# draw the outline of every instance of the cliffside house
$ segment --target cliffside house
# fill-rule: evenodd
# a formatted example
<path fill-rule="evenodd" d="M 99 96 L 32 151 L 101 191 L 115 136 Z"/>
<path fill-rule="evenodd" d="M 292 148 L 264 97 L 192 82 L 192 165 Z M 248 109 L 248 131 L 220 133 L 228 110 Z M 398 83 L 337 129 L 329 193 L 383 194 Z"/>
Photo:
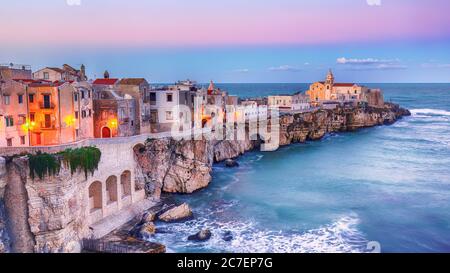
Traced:
<path fill-rule="evenodd" d="M 174 123 L 178 121 L 181 123 L 188 123 L 192 124 L 194 112 L 194 103 L 197 96 L 202 102 L 206 100 L 205 96 L 207 92 L 198 89 L 194 81 L 187 80 L 185 81 L 180 81 L 172 85 L 155 87 L 150 92 L 150 116 L 152 132 L 161 132 L 170 131 Z"/>
<path fill-rule="evenodd" d="M 381 90 L 377 89 L 372 91 L 368 88 L 354 83 L 336 83 L 334 76 L 331 70 L 329 70 L 325 81 L 316 82 L 310 85 L 310 89 L 305 93 L 310 96 L 311 102 L 316 106 L 321 105 L 325 102 L 329 101 L 350 102 L 356 103 L 363 102 L 368 103 L 373 106 L 382 106 L 384 103 Z"/>
<path fill-rule="evenodd" d="M 124 78 L 119 81 L 116 86 L 117 90 L 122 95 L 128 94 L 135 99 L 136 103 L 135 111 L 136 122 L 135 126 L 138 133 L 142 134 L 151 132 L 150 115 L 150 86 L 146 79 L 142 78 Z"/>
<path fill-rule="evenodd" d="M 7 65 L 8 66 L 0 66 L 0 147 L 15 146 L 26 146 L 30 144 L 29 139 L 29 134 L 24 126 L 26 123 L 28 115 L 27 102 L 27 85 L 23 83 L 13 80 L 14 77 L 24 77 L 24 80 L 31 80 L 31 69 L 23 67 L 24 68 L 11 66 Z"/>
<path fill-rule="evenodd" d="M 87 128 L 92 127 L 92 119 L 80 117 L 80 105 L 75 100 L 77 91 L 71 82 L 53 82 L 42 80 L 19 79 L 2 82 L 2 103 L 5 109 L 4 120 L 4 130 L 0 130 L 6 134 L 0 138 L 6 138 L 6 146 L 20 146 L 24 145 L 37 146 L 57 145 L 71 142 L 85 137 L 89 137 L 89 130 L 83 129 L 83 134 L 79 134 L 79 128 Z M 87 118 L 92 112 L 85 108 L 84 112 Z"/>
<path fill-rule="evenodd" d="M 278 95 L 268 96 L 268 107 L 271 108 L 279 108 L 281 112 L 282 111 L 291 111 L 306 110 L 310 109 L 310 101 L 309 96 L 306 95 L 299 92 L 296 93 L 292 95 Z"/>
<path fill-rule="evenodd" d="M 54 67 L 46 67 L 39 70 L 33 73 L 33 78 L 39 80 L 48 80 L 53 82 L 56 81 L 86 81 L 87 79 L 85 71 L 85 66 L 81 65 L 80 69 L 76 69 L 71 66 L 67 64 L 63 64 L 62 68 Z"/>
<path fill-rule="evenodd" d="M 106 89 L 106 88 L 96 92 L 94 100 L 94 137 L 99 138 L 124 137 L 138 134 L 135 124 L 136 122 L 136 101 L 132 96 L 127 94 L 121 95 L 119 91 L 115 88 Z"/>

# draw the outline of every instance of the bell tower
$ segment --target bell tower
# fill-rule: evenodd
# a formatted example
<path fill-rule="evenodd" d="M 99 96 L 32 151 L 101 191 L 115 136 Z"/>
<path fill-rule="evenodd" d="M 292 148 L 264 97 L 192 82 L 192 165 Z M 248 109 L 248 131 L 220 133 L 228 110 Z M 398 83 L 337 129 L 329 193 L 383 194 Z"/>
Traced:
<path fill-rule="evenodd" d="M 330 68 L 329 70 L 326 77 L 326 84 L 332 86 L 334 83 L 334 76 Z"/>

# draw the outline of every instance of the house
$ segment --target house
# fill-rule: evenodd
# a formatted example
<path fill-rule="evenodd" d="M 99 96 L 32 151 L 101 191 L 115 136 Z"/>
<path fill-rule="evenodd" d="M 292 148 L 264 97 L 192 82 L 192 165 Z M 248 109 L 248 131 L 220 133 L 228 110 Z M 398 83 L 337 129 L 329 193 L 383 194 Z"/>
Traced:
<path fill-rule="evenodd" d="M 75 126 L 76 136 L 76 140 L 79 140 L 94 137 L 94 108 L 93 101 L 94 93 L 91 85 L 85 81 L 80 82 L 72 82 L 71 84 L 75 91 L 73 99 L 74 103 L 74 114 L 76 121 Z"/>
<path fill-rule="evenodd" d="M 195 95 L 197 91 L 192 82 L 177 82 L 175 85 L 156 87 L 150 91 L 150 116 L 152 132 L 159 132 L 170 131 L 174 123 L 179 121 L 188 122 L 192 117 Z M 179 106 L 184 105 L 184 110 Z"/>
<path fill-rule="evenodd" d="M 0 64 L 0 81 L 4 80 L 21 79 L 32 79 L 32 77 L 31 66 L 27 65 L 17 64 L 9 63 L 11 64 Z"/>
<path fill-rule="evenodd" d="M 94 98 L 94 137 L 99 138 L 124 137 L 138 134 L 135 124 L 136 122 L 136 100 L 131 95 L 125 94 L 122 96 L 118 90 L 112 88 L 110 89 L 104 89 L 96 93 L 97 98 Z"/>
<path fill-rule="evenodd" d="M 310 107 L 309 97 L 299 92 L 292 95 L 276 95 L 268 96 L 268 104 L 269 108 L 279 108 L 281 111 L 286 110 L 284 111 L 308 110 Z"/>
<path fill-rule="evenodd" d="M 28 117 L 25 122 L 24 127 L 28 131 L 30 146 L 41 146 L 56 145 L 73 142 L 84 137 L 90 137 L 79 135 L 78 130 L 82 127 L 92 127 L 92 119 L 85 119 L 84 115 L 80 116 L 79 112 L 80 107 L 75 100 L 77 97 L 77 89 L 73 86 L 71 82 L 59 81 L 53 82 L 42 80 L 33 80 L 29 81 L 19 80 L 15 81 L 26 84 L 27 96 Z M 85 111 L 86 116 L 92 115 L 92 111 Z"/>
<path fill-rule="evenodd" d="M 244 107 L 245 122 L 246 121 L 257 121 L 259 116 L 262 117 L 267 117 L 267 105 L 263 104 L 259 104 L 261 103 L 256 100 L 249 99 L 242 101 L 241 101 L 240 105 Z"/>
<path fill-rule="evenodd" d="M 150 86 L 148 82 L 143 78 L 124 78 L 117 82 L 116 86 L 116 90 L 120 92 L 122 96 L 123 95 L 127 94 L 133 97 L 136 102 L 135 112 L 136 120 L 136 129 L 140 134 L 149 133 L 151 132 L 150 127 Z"/>
<path fill-rule="evenodd" d="M 30 144 L 28 131 L 26 126 L 28 114 L 27 101 L 27 84 L 8 79 L 6 80 L 0 80 L 0 147 L 15 146 L 27 146 Z M 14 75 L 12 71 L 9 75 Z M 30 72 L 30 78 L 31 76 L 31 70 Z"/>
<path fill-rule="evenodd" d="M 39 70 L 33 73 L 33 78 L 39 80 L 48 80 L 53 82 L 56 81 L 86 81 L 87 79 L 85 72 L 85 66 L 81 65 L 80 69 L 78 70 L 67 64 L 63 64 L 62 68 L 54 67 L 46 67 Z"/>

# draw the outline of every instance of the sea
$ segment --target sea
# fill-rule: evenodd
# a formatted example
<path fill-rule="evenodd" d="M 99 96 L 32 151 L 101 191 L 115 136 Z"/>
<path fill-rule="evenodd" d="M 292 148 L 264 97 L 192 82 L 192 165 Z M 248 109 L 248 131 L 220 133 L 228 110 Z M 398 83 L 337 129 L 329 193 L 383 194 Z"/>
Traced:
<path fill-rule="evenodd" d="M 189 203 L 195 215 L 195 219 L 182 223 L 156 223 L 159 231 L 152 240 L 166 244 L 168 252 L 229 252 L 233 253 L 250 252 L 313 253 L 330 252 L 450 252 L 450 84 L 375 84 L 367 83 L 366 86 L 383 89 L 386 101 L 397 103 L 411 111 L 412 115 L 389 125 L 362 129 L 358 131 L 328 135 L 321 140 L 286 146 L 274 152 L 251 151 L 238 158 L 239 168 L 226 168 L 222 162 L 213 166 L 212 181 L 208 187 L 188 195 L 166 195 L 175 201 Z M 290 93 L 307 90 L 309 84 L 217 84 L 220 88 L 240 97 L 254 97 Z M 188 241 L 187 237 L 206 227 L 213 233 L 211 239 L 204 242 Z"/>

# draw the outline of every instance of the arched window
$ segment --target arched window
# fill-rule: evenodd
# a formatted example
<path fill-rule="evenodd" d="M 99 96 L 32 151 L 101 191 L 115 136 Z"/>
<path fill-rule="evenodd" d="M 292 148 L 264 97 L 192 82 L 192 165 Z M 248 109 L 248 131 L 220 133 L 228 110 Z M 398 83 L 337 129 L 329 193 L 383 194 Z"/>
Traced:
<path fill-rule="evenodd" d="M 102 186 L 101 182 L 97 181 L 94 181 L 89 187 L 89 208 L 91 213 L 98 209 L 101 209 L 102 207 Z"/>
<path fill-rule="evenodd" d="M 107 204 L 109 204 L 117 201 L 117 180 L 116 176 L 110 176 L 106 181 L 106 186 L 107 200 Z"/>
<path fill-rule="evenodd" d="M 129 171 L 124 171 L 121 175 L 121 179 L 120 179 L 122 191 L 122 198 L 124 198 L 131 195 L 131 172 Z"/>

